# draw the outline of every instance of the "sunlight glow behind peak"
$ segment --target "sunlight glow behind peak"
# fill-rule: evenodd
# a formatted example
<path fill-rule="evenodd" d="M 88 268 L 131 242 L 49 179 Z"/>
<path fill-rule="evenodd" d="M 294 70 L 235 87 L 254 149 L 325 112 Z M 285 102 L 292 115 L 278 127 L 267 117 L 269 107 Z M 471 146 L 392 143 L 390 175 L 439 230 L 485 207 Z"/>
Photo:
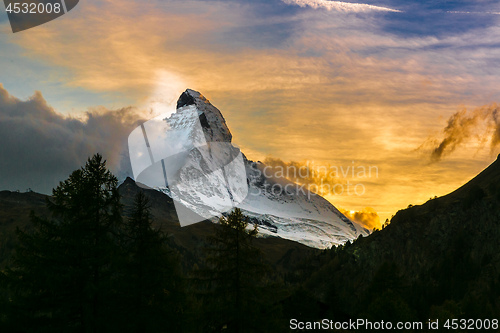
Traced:
<path fill-rule="evenodd" d="M 152 118 L 161 115 L 167 117 L 176 111 L 176 106 L 179 96 L 188 88 L 182 78 L 166 70 L 160 70 L 156 73 L 155 86 L 152 92 L 143 104 L 140 105 L 139 109 L 146 113 L 147 117 Z"/>

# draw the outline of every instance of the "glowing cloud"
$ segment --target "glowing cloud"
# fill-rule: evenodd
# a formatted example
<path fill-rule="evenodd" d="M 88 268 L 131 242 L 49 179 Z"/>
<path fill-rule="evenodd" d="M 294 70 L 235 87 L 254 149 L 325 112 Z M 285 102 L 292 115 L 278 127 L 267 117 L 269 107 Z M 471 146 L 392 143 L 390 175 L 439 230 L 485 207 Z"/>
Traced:
<path fill-rule="evenodd" d="M 370 230 L 375 228 L 380 229 L 381 228 L 380 217 L 374 209 L 370 207 L 366 207 L 366 208 L 359 211 L 348 210 L 340 209 L 341 212 L 350 219 L 354 221 L 359 223 Z"/>
<path fill-rule="evenodd" d="M 433 137 L 426 140 L 419 148 L 419 150 L 428 150 L 430 147 L 430 157 L 433 162 L 438 162 L 445 156 L 452 153 L 458 147 L 475 138 L 479 141 L 481 146 L 489 140 L 490 144 L 491 153 L 493 153 L 495 148 L 500 144 L 500 126 L 499 107 L 496 103 L 477 108 L 469 112 L 465 109 L 456 112 L 448 119 L 447 124 L 443 131 L 444 137 L 440 140 Z"/>
<path fill-rule="evenodd" d="M 298 5 L 301 7 L 305 7 L 309 6 L 315 9 L 322 8 L 329 10 L 333 10 L 341 12 L 357 12 L 355 13 L 364 12 L 375 11 L 398 12 L 402 12 L 398 10 L 385 7 L 371 5 L 367 4 L 357 3 L 352 3 L 339 1 L 317 0 L 282 0 L 284 3 L 292 5 Z"/>

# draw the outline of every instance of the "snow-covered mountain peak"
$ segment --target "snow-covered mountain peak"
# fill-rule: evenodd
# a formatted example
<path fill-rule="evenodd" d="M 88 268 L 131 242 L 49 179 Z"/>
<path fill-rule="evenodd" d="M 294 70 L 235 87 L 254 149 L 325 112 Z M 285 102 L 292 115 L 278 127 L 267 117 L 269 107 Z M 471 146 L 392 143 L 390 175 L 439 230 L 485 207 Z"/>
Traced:
<path fill-rule="evenodd" d="M 250 218 L 251 222 L 259 225 L 260 235 L 279 237 L 292 240 L 314 247 L 325 248 L 355 239 L 360 235 L 368 235 L 369 231 L 348 219 L 324 198 L 285 178 L 268 174 L 265 164 L 248 160 L 238 148 L 231 144 L 232 135 L 221 112 L 215 107 L 202 94 L 188 88 L 179 98 L 176 112 L 168 116 L 148 121 L 130 135 L 129 140 L 130 154 L 136 180 L 152 188 L 156 188 L 173 198 L 181 225 L 187 225 L 209 219 L 216 222 L 219 216 L 229 211 L 234 207 L 238 207 Z"/>
<path fill-rule="evenodd" d="M 232 138 L 232 135 L 221 112 L 215 107 L 200 93 L 190 89 L 188 89 L 182 93 L 177 103 L 178 112 L 182 112 L 183 108 L 190 106 L 195 106 L 198 111 L 200 123 L 205 134 L 206 140 L 208 142 L 231 142 Z"/>

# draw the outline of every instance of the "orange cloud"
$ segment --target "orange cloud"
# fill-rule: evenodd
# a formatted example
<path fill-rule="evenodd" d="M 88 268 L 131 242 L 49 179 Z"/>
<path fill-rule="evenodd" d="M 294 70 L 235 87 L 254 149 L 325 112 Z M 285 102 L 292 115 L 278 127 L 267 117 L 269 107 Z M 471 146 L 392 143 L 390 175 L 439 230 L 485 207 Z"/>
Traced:
<path fill-rule="evenodd" d="M 286 178 L 296 183 L 307 186 L 308 190 L 323 196 L 330 195 L 363 195 L 366 190 L 362 182 L 366 180 L 377 179 L 379 175 L 379 171 L 377 166 L 372 166 L 358 165 L 353 161 L 345 165 L 333 165 L 329 163 L 319 163 L 312 161 L 292 162 L 286 162 L 278 158 L 266 157 L 264 163 L 268 169 L 266 174 L 271 174 L 278 178 Z"/>
<path fill-rule="evenodd" d="M 362 225 L 366 228 L 370 230 L 375 229 L 373 228 L 380 229 L 381 227 L 380 218 L 377 213 L 374 209 L 370 207 L 366 207 L 365 209 L 358 211 L 339 209 L 342 213 L 350 219 Z"/>
<path fill-rule="evenodd" d="M 448 119 L 447 124 L 443 131 L 444 137 L 440 140 L 434 137 L 428 139 L 418 148 L 421 150 L 430 150 L 430 157 L 433 162 L 439 161 L 445 156 L 450 154 L 468 141 L 475 139 L 479 140 L 480 147 L 489 141 L 492 154 L 494 149 L 500 142 L 500 109 L 497 103 L 476 108 L 469 112 L 465 108 L 455 113 Z"/>

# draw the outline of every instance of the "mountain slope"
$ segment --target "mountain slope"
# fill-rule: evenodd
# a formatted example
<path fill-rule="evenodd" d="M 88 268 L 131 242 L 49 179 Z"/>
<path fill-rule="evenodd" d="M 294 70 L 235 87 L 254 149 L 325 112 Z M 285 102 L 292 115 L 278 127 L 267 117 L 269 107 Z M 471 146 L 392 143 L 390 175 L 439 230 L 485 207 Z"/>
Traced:
<path fill-rule="evenodd" d="M 341 312 L 355 318 L 362 316 L 398 320 L 427 320 L 431 318 L 497 318 L 500 314 L 500 216 L 500 160 L 497 160 L 465 185 L 444 197 L 433 199 L 422 205 L 410 207 L 400 211 L 393 217 L 389 226 L 365 238 L 358 239 L 354 244 L 330 251 L 327 258 L 323 258 L 322 267 L 306 282 L 310 292 L 318 298 L 331 304 L 341 302 Z M 389 310 L 384 312 L 380 308 L 393 309 L 392 315 Z"/>
<path fill-rule="evenodd" d="M 173 244 L 176 248 L 184 257 L 185 263 L 197 263 L 199 259 L 203 257 L 200 252 L 206 244 L 205 243 L 207 236 L 212 235 L 216 226 L 211 221 L 205 221 L 184 227 L 180 226 L 173 200 L 164 193 L 155 190 L 140 188 L 132 179 L 127 178 L 124 183 L 119 186 L 119 191 L 122 197 L 121 201 L 125 205 L 124 214 L 126 215 L 133 206 L 135 195 L 140 191 L 144 191 L 151 204 L 151 210 L 154 220 L 154 225 L 170 235 Z M 263 253 L 265 257 L 270 263 L 279 268 L 289 268 L 294 262 L 304 258 L 308 255 L 315 252 L 314 250 L 301 244 L 289 240 L 278 238 L 255 238 L 255 244 Z"/>
<path fill-rule="evenodd" d="M 0 268 L 4 266 L 10 257 L 14 248 L 16 241 L 15 232 L 16 228 L 28 226 L 30 222 L 30 212 L 32 211 L 38 214 L 47 214 L 46 201 L 47 196 L 33 192 L 29 192 L 23 193 L 7 191 L 0 191 Z"/>
<path fill-rule="evenodd" d="M 169 235 L 171 245 L 183 255 L 183 263 L 187 269 L 191 269 L 194 264 L 199 263 L 207 236 L 212 235 L 217 226 L 207 220 L 193 225 L 181 228 L 178 220 L 176 211 L 172 199 L 163 193 L 155 190 L 150 190 L 139 187 L 132 179 L 127 178 L 119 187 L 123 209 L 123 214 L 126 218 L 131 212 L 136 194 L 140 191 L 144 191 L 151 204 L 151 211 L 154 221 L 154 226 L 161 229 Z M 25 228 L 30 226 L 30 212 L 32 211 L 39 216 L 51 216 L 46 206 L 46 201 L 51 196 L 30 192 L 22 193 L 7 191 L 0 191 L 0 269 L 6 264 L 12 253 L 16 241 L 15 228 Z M 300 260 L 315 252 L 315 250 L 296 242 L 279 238 L 257 238 L 254 243 L 263 253 L 265 258 L 277 269 L 289 270 Z"/>

